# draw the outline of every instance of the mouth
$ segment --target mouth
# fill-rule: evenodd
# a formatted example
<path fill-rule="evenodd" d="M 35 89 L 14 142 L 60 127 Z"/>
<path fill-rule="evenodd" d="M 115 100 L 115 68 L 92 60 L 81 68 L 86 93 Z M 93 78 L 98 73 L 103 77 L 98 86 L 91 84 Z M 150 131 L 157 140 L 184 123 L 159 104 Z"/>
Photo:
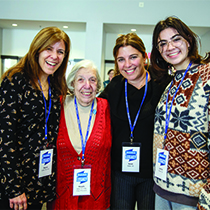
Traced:
<path fill-rule="evenodd" d="M 168 54 L 169 57 L 175 57 L 181 52 L 176 52 Z"/>
<path fill-rule="evenodd" d="M 132 74 L 136 69 L 135 67 L 134 69 L 127 70 L 123 70 L 128 74 Z"/>
<path fill-rule="evenodd" d="M 93 93 L 91 92 L 81 92 L 82 94 L 86 96 L 89 96 Z"/>
<path fill-rule="evenodd" d="M 47 61 L 46 61 L 47 64 L 51 66 L 56 66 L 58 64 L 53 62 Z"/>

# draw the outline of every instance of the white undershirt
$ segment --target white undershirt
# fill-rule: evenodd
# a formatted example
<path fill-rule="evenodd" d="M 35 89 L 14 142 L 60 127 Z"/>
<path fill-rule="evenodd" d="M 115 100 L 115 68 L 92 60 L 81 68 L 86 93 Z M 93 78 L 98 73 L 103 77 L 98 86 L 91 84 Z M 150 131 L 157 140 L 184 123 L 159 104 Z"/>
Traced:
<path fill-rule="evenodd" d="M 64 105 L 64 111 L 66 124 L 69 138 L 74 148 L 79 155 L 82 150 L 80 133 L 78 126 L 76 113 L 74 101 L 74 97 L 67 95 Z M 85 137 L 86 135 L 87 129 L 90 113 L 92 103 L 88 106 L 87 107 L 81 106 L 77 99 L 77 102 L 79 114 L 81 126 L 82 127 L 83 141 L 85 141 Z M 88 139 L 90 135 L 95 121 L 96 111 L 92 116 L 89 133 L 88 137 Z M 94 100 L 94 105 L 93 110 L 97 110 L 97 103 L 95 98 Z"/>

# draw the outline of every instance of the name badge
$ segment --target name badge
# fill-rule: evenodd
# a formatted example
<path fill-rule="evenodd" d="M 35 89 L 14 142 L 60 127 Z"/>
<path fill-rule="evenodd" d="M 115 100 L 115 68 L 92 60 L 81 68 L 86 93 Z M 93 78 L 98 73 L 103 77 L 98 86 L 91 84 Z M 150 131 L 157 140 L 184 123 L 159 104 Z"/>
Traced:
<path fill-rule="evenodd" d="M 156 167 L 155 165 L 155 177 L 159 178 L 165 181 L 166 181 L 167 170 L 168 166 L 169 152 L 170 151 L 165 151 L 167 150 L 157 148 Z"/>
<path fill-rule="evenodd" d="M 91 172 L 91 168 L 86 168 L 85 166 L 81 168 L 78 168 L 74 169 L 74 173 L 73 186 L 73 196 L 79 196 L 90 195 L 90 182 Z"/>
<path fill-rule="evenodd" d="M 122 145 L 122 172 L 139 172 L 140 170 L 140 151 L 141 143 L 133 142 L 123 142 Z"/>
<path fill-rule="evenodd" d="M 38 176 L 39 178 L 53 174 L 52 173 L 52 163 L 53 153 L 53 149 L 45 149 L 47 150 L 42 150 L 40 151 L 39 166 L 39 172 Z"/>

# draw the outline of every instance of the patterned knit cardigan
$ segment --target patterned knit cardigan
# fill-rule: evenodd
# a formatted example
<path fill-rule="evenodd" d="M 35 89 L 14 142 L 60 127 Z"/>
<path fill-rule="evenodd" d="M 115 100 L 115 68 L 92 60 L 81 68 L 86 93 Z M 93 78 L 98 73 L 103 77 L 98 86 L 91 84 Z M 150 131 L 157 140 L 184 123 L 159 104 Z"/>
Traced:
<path fill-rule="evenodd" d="M 156 109 L 154 133 L 154 152 L 153 161 L 155 167 L 157 148 L 162 148 L 164 143 L 164 149 L 169 151 L 169 159 L 167 173 L 167 180 L 164 181 L 155 177 L 154 178 L 155 183 L 162 189 L 167 191 L 192 197 L 199 197 L 198 205 L 199 209 L 210 209 L 210 188 L 209 165 L 210 128 L 210 80 L 210 64 L 199 65 L 190 69 L 186 75 L 178 91 L 174 100 L 171 112 L 169 125 L 167 133 L 167 137 L 165 143 L 163 141 L 166 119 L 166 99 L 170 84 L 164 92 Z M 178 71 L 173 80 L 173 84 L 168 99 L 169 105 L 178 86 L 183 76 L 184 71 Z"/>
<path fill-rule="evenodd" d="M 61 209 L 106 209 L 110 207 L 111 180 L 110 178 L 111 168 L 110 161 L 111 139 L 111 132 L 110 111 L 108 103 L 106 99 L 97 98 L 97 111 L 94 125 L 91 133 L 86 145 L 85 154 L 85 164 L 91 165 L 91 196 L 73 196 L 73 165 L 81 165 L 81 154 L 79 155 L 74 149 L 70 141 L 68 134 L 67 128 L 65 122 L 64 112 L 64 108 L 62 106 L 61 112 L 61 116 L 58 136 L 57 143 L 57 188 L 56 190 L 57 194 L 57 198 L 54 203 L 54 209 L 60 210 Z"/>

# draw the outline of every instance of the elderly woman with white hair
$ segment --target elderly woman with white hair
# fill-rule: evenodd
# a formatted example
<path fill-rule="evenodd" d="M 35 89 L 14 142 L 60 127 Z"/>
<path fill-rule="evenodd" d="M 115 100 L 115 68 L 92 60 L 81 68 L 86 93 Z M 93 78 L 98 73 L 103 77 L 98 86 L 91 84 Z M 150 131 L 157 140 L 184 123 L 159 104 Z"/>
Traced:
<path fill-rule="evenodd" d="M 111 133 L 110 110 L 107 100 L 95 97 L 99 91 L 101 86 L 101 81 L 96 67 L 91 60 L 82 60 L 75 65 L 67 78 L 67 82 L 70 93 L 66 98 L 61 109 L 61 116 L 57 144 L 57 197 L 55 201 L 47 206 L 53 209 L 106 209 L 110 207 L 110 194 L 111 190 L 110 171 L 110 165 Z"/>

